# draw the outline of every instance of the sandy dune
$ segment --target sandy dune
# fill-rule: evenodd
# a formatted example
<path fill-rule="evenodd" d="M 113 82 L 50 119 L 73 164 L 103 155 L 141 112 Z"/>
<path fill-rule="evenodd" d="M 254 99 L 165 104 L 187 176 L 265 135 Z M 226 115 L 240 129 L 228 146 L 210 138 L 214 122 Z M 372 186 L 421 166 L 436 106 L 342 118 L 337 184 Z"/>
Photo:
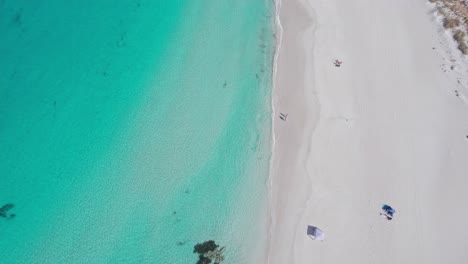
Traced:
<path fill-rule="evenodd" d="M 273 104 L 275 110 L 274 129 L 274 153 L 272 165 L 271 188 L 272 221 L 268 263 L 468 263 L 468 228 L 465 223 L 468 216 L 468 115 L 467 63 L 435 19 L 429 4 L 422 0 L 283 0 L 279 5 L 279 24 L 281 31 Z M 305 233 L 308 224 L 318 226 L 326 232 L 326 241 L 320 242 L 311 240 Z M 383 202 L 392 205 L 397 211 L 394 219 L 389 221 L 379 215 Z M 339 69 L 331 63 L 336 59 L 344 61 Z M 287 121 L 277 118 L 280 113 L 288 113 Z"/>

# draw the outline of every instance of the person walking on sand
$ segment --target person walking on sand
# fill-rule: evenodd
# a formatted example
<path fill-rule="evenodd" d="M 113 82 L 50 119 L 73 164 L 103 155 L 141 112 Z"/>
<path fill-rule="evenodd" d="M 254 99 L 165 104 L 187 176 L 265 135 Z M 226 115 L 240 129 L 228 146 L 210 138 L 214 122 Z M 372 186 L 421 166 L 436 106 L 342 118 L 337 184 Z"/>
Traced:
<path fill-rule="evenodd" d="M 287 121 L 288 114 L 286 114 L 280 113 L 280 119 L 284 120 L 282 121 Z"/>

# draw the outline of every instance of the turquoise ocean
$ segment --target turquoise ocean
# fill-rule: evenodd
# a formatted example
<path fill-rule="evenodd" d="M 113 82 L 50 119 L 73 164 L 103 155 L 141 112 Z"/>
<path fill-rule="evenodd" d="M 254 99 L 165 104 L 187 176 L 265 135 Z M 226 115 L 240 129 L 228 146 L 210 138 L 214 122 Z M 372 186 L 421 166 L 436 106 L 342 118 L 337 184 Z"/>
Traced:
<path fill-rule="evenodd" d="M 224 263 L 249 263 L 251 255 L 262 255 L 266 229 L 267 188 L 271 135 L 271 77 L 274 46 L 274 3 L 270 0 L 111 0 L 60 1 L 56 0 L 0 0 L 0 206 L 11 203 L 15 206 L 6 213 L 15 217 L 0 217 L 0 263 L 196 263 L 197 257 L 192 251 L 196 243 L 212 239 L 226 248 Z"/>

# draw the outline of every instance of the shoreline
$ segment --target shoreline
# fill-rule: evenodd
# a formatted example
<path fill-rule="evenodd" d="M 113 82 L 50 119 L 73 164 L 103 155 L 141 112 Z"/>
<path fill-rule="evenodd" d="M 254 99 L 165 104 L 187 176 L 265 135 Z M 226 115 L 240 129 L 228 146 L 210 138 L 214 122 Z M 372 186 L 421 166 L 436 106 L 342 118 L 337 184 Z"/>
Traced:
<path fill-rule="evenodd" d="M 290 253 L 283 251 L 294 241 L 296 225 L 302 217 L 305 208 L 296 205 L 306 204 L 309 181 L 308 173 L 305 169 L 308 152 L 309 135 L 316 123 L 313 112 L 318 113 L 318 103 L 315 107 L 307 103 L 316 100 L 313 89 L 308 91 L 307 87 L 312 86 L 313 79 L 308 77 L 306 70 L 312 62 L 311 51 L 306 49 L 306 44 L 313 44 L 313 38 L 305 38 L 309 34 L 313 35 L 315 23 L 313 22 L 312 11 L 303 1 L 289 1 L 275 0 L 275 21 L 277 42 L 274 57 L 273 75 L 272 110 L 272 155 L 270 163 L 270 173 L 268 187 L 270 220 L 269 237 L 267 248 L 267 263 L 287 263 Z M 286 176 L 290 173 L 294 174 L 296 180 L 308 183 L 304 185 L 297 184 L 292 188 L 284 189 L 280 191 L 278 187 L 287 185 L 289 181 Z M 288 201 L 289 191 L 295 191 L 295 201 Z M 300 14 L 290 21 L 286 21 L 283 27 L 283 19 Z M 279 118 L 280 113 L 288 114 L 286 121 Z M 281 216 L 294 214 L 293 218 Z M 300 160 L 301 165 L 296 165 L 296 160 Z M 300 191 L 297 186 L 304 186 Z M 295 85 L 292 89 L 289 84 Z M 294 58 L 290 62 L 289 57 Z M 291 235 L 286 235 L 289 231 Z"/>

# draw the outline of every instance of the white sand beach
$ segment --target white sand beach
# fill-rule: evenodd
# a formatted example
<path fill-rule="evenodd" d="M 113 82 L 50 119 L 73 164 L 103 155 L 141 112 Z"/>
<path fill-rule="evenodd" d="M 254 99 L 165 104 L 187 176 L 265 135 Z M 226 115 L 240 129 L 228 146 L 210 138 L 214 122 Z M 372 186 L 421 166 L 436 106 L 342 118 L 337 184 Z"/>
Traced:
<path fill-rule="evenodd" d="M 274 120 L 274 151 L 272 161 L 270 182 L 271 198 L 271 223 L 267 262 L 273 264 L 304 263 L 468 263 L 468 228 L 465 223 L 468 216 L 468 74 L 467 60 L 457 49 L 450 36 L 443 29 L 426 0 L 277 0 L 279 33 L 273 96 Z M 317 226 L 325 232 L 325 242 L 313 240 L 306 235 L 307 225 Z M 396 209 L 395 218 L 390 221 L 379 215 L 382 204 L 388 204 Z M 343 62 L 340 68 L 333 65 L 335 58 Z M 285 121 L 279 118 L 281 113 L 288 115 Z"/>

